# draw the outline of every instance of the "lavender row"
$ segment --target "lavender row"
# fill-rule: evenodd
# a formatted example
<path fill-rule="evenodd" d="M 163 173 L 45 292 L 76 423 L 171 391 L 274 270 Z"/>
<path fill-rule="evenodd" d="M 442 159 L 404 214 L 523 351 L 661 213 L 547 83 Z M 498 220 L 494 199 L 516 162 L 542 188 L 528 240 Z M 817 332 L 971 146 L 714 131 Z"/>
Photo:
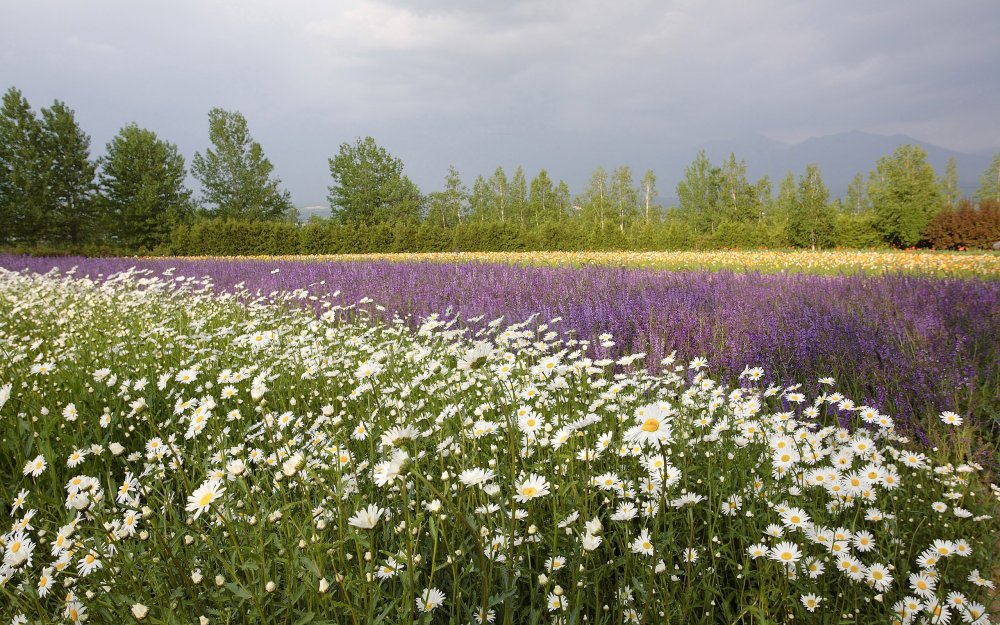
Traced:
<path fill-rule="evenodd" d="M 812 391 L 819 377 L 834 376 L 840 389 L 908 423 L 927 413 L 956 409 L 981 418 L 994 411 L 1000 383 L 1000 282 L 896 275 L 867 276 L 832 276 L 714 272 L 673 272 L 603 267 L 563 268 L 471 263 L 310 262 L 270 259 L 49 259 L 0 256 L 0 267 L 41 272 L 78 265 L 78 274 L 105 275 L 134 266 L 158 271 L 176 267 L 176 274 L 211 278 L 217 288 L 228 290 L 239 284 L 264 293 L 308 287 L 313 293 L 340 291 L 345 303 L 370 298 L 393 313 L 416 320 L 431 313 L 459 313 L 467 319 L 485 314 L 485 321 L 502 316 L 512 323 L 536 314 L 541 322 L 561 316 L 560 329 L 592 340 L 605 332 L 613 334 L 616 345 L 604 348 L 595 340 L 595 358 L 644 352 L 651 366 L 676 349 L 679 358 L 708 357 L 713 369 L 725 375 L 736 375 L 748 366 L 762 366 L 777 383 L 801 382 Z"/>

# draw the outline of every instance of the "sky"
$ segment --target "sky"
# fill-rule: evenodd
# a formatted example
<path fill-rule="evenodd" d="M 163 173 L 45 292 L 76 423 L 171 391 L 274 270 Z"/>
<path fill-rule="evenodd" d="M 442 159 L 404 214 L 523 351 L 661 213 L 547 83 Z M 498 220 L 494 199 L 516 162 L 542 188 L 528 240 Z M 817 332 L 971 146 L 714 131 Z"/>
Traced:
<path fill-rule="evenodd" d="M 594 167 L 629 164 L 638 172 L 651 168 L 665 179 L 677 179 L 681 172 L 659 171 L 674 153 L 695 155 L 697 145 L 755 134 L 788 143 L 849 130 L 907 135 L 960 152 L 988 151 L 1000 146 L 1000 1 L 879 0 L 718 2 L 661 0 L 427 1 L 362 0 L 216 1 L 0 0 L 0 89 L 17 86 L 36 110 L 58 98 L 74 109 L 97 157 L 120 128 L 133 121 L 176 144 L 187 159 L 208 147 L 207 112 L 214 107 L 241 111 L 297 206 L 324 203 L 330 179 L 328 163 L 341 144 L 368 135 L 405 163 L 407 173 L 425 192 L 440 188 L 448 166 L 455 165 L 469 186 L 476 175 L 523 165 L 530 176 L 541 167 L 578 190 Z"/>

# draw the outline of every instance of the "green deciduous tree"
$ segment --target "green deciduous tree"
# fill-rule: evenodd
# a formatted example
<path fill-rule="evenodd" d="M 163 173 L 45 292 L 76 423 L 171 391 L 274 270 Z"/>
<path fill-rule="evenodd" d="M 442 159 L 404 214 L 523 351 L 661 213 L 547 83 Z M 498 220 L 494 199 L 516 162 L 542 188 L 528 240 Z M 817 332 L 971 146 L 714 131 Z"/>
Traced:
<path fill-rule="evenodd" d="M 511 211 L 519 227 L 525 227 L 528 220 L 528 194 L 526 178 L 522 167 L 518 166 L 510 182 L 510 201 Z"/>
<path fill-rule="evenodd" d="M 609 184 L 607 171 L 602 167 L 598 167 L 592 174 L 587 188 L 577 202 L 580 207 L 581 217 L 590 229 L 596 228 L 604 232 L 611 209 L 609 198 Z"/>
<path fill-rule="evenodd" d="M 721 214 L 719 209 L 720 181 L 720 170 L 712 165 L 703 149 L 686 169 L 684 177 L 676 187 L 679 205 L 678 210 L 679 216 L 695 226 L 698 231 L 704 233 L 713 233 L 721 220 Z"/>
<path fill-rule="evenodd" d="M 656 176 L 652 170 L 647 170 L 644 175 L 640 185 L 642 200 L 643 218 L 647 225 L 655 221 L 659 221 L 661 216 L 661 207 L 656 202 L 657 193 L 656 182 Z"/>
<path fill-rule="evenodd" d="M 870 201 L 865 184 L 863 175 L 859 171 L 848 187 L 844 206 L 845 210 L 853 214 L 859 215 L 868 212 L 871 208 Z"/>
<path fill-rule="evenodd" d="M 190 191 L 184 184 L 186 173 L 183 158 L 174 144 L 159 139 L 153 131 L 131 124 L 121 129 L 106 147 L 106 154 L 100 161 L 99 184 L 107 231 L 114 239 L 132 249 L 151 249 L 167 241 L 172 228 L 189 217 L 193 210 Z"/>
<path fill-rule="evenodd" d="M 431 224 L 447 228 L 454 227 L 463 222 L 468 209 L 469 195 L 468 190 L 462 182 L 460 175 L 453 165 L 449 167 L 445 180 L 445 187 L 443 191 L 430 193 L 428 199 L 428 212 L 426 220 Z"/>
<path fill-rule="evenodd" d="M 497 221 L 505 224 L 509 217 L 510 207 L 510 185 L 505 172 L 502 166 L 498 166 L 493 175 L 487 182 L 490 193 L 487 207 L 488 221 Z"/>
<path fill-rule="evenodd" d="M 615 211 L 616 221 L 620 232 L 624 233 L 626 229 L 636 218 L 639 212 L 638 207 L 638 195 L 633 179 L 631 168 L 626 165 L 617 168 L 612 171 L 610 181 L 610 201 Z"/>
<path fill-rule="evenodd" d="M 204 155 L 196 153 L 192 162 L 192 172 L 201 184 L 203 200 L 207 203 L 209 212 L 216 217 L 261 220 L 288 218 L 294 214 L 289 192 L 280 188 L 281 180 L 273 174 L 274 167 L 264 154 L 260 144 L 254 141 L 250 135 L 246 120 L 240 112 L 214 108 L 209 113 L 209 138 L 213 148 L 207 149 Z"/>
<path fill-rule="evenodd" d="M 831 246 L 834 241 L 834 212 L 828 203 L 829 192 L 822 179 L 819 167 L 811 163 L 799 180 L 795 201 L 788 216 L 787 226 L 789 240 L 793 245 L 814 248 Z"/>
<path fill-rule="evenodd" d="M 990 200 L 996 202 L 1000 202 L 1000 152 L 994 156 L 994 157 L 989 167 L 980 175 L 980 187 L 977 191 L 975 196 L 977 200 L 981 201 Z"/>
<path fill-rule="evenodd" d="M 920 147 L 912 145 L 902 145 L 891 155 L 880 158 L 869 178 L 869 194 L 876 219 L 876 225 L 887 243 L 898 246 L 913 246 L 920 241 L 924 229 L 940 209 L 942 203 L 939 184 L 933 168 L 926 160 L 926 154 Z"/>
<path fill-rule="evenodd" d="M 961 191 L 959 185 L 959 181 L 956 160 L 952 157 L 947 160 L 945 173 L 941 180 L 941 193 L 944 201 L 949 208 L 954 208 L 958 203 L 961 198 Z"/>
<path fill-rule="evenodd" d="M 729 158 L 719 171 L 719 202 L 722 218 L 734 222 L 746 222 L 759 220 L 761 211 L 757 199 L 756 189 L 748 180 L 746 170 L 746 164 L 744 160 L 737 161 L 734 153 Z"/>
<path fill-rule="evenodd" d="M 422 211 L 423 199 L 418 188 L 403 172 L 403 162 L 378 145 L 372 137 L 358 138 L 353 144 L 341 143 L 337 156 L 328 160 L 333 183 L 329 188 L 328 198 L 333 215 L 341 222 L 367 224 L 410 222 L 418 220 Z"/>

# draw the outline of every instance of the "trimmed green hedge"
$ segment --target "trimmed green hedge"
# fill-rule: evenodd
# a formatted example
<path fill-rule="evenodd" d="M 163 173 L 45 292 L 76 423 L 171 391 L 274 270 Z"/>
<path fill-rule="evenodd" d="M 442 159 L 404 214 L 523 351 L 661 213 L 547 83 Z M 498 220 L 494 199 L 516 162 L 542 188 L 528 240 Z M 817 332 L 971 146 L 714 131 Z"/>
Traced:
<path fill-rule="evenodd" d="M 545 222 L 534 228 L 520 228 L 516 225 L 493 223 L 465 223 L 453 228 L 411 223 L 383 224 L 371 226 L 314 221 L 299 225 L 286 222 L 249 222 L 230 220 L 204 220 L 174 228 L 169 242 L 157 249 L 156 253 L 174 255 L 263 255 L 332 254 L 387 252 L 514 251 L 543 250 L 556 251 L 601 250 L 637 250 L 787 247 L 788 243 L 780 226 L 767 223 L 722 223 L 712 235 L 699 235 L 683 220 L 670 220 L 653 224 L 640 224 L 623 231 L 613 227 L 603 230 L 590 230 L 575 222 Z M 880 243 L 870 223 L 863 219 L 845 218 L 838 228 L 844 235 L 838 245 L 845 247 L 878 247 Z"/>

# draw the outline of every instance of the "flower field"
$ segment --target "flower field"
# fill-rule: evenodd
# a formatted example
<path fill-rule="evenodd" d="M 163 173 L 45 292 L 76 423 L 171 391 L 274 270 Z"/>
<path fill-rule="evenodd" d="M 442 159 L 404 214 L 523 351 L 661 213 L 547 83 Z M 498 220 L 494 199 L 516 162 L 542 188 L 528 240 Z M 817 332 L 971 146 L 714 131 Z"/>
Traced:
<path fill-rule="evenodd" d="M 986 623 L 995 594 L 997 488 L 969 452 L 987 414 L 985 398 L 996 378 L 997 282 L 935 278 L 682 273 L 479 265 L 155 260 L 73 260 L 77 270 L 43 274 L 61 261 L 1 257 L 0 268 L 0 513 L 8 522 L 0 568 L 1 622 L 305 623 L 666 623 L 813 622 Z M 937 453 L 909 432 L 950 441 L 949 453 Z"/>
<path fill-rule="evenodd" d="M 339 304 L 370 300 L 363 308 L 382 319 L 402 316 L 412 328 L 428 315 L 461 315 L 462 322 L 477 329 L 502 316 L 509 323 L 558 319 L 552 330 L 590 342 L 589 357 L 615 358 L 632 353 L 647 354 L 642 363 L 651 366 L 673 353 L 680 359 L 709 358 L 713 375 L 729 382 L 748 367 L 763 366 L 767 381 L 784 385 L 799 383 L 811 394 L 823 391 L 816 379 L 830 375 L 857 403 L 871 405 L 894 417 L 899 425 L 929 443 L 928 434 L 941 410 L 953 410 L 979 423 L 993 423 L 1000 411 L 1000 281 L 895 274 L 838 276 L 691 271 L 677 272 L 591 266 L 572 268 L 479 263 L 426 263 L 374 260 L 325 262 L 290 259 L 53 259 L 0 256 L 0 266 L 16 271 L 26 269 L 43 273 L 57 266 L 95 277 L 136 267 L 210 279 L 215 288 L 229 293 L 240 287 L 262 296 L 301 289 L 332 296 Z"/>

